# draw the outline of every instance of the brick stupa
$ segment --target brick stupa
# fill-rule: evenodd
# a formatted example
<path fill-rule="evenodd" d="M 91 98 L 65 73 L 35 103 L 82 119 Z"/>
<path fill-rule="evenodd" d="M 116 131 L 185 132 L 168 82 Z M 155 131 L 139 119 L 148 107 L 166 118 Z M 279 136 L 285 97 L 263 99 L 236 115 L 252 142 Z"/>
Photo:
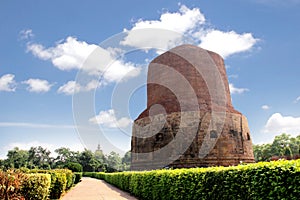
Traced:
<path fill-rule="evenodd" d="M 215 53 L 192 45 L 181 45 L 166 52 L 157 57 L 149 64 L 147 82 L 147 107 L 138 117 L 134 122 L 132 133 L 131 151 L 132 155 L 131 170 L 148 170 L 168 167 L 179 168 L 237 165 L 242 162 L 249 163 L 254 162 L 251 138 L 246 117 L 236 110 L 232 105 L 228 81 L 224 64 L 222 57 Z"/>

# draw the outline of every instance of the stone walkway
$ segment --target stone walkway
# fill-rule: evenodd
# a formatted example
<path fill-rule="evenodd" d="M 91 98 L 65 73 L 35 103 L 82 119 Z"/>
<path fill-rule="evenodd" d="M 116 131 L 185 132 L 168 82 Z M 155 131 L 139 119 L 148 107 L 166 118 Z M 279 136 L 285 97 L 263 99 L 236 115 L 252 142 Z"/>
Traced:
<path fill-rule="evenodd" d="M 61 200 L 137 200 L 136 198 L 125 192 L 109 184 L 102 180 L 99 180 L 91 178 L 83 177 L 81 182 L 79 183 L 62 197 Z"/>

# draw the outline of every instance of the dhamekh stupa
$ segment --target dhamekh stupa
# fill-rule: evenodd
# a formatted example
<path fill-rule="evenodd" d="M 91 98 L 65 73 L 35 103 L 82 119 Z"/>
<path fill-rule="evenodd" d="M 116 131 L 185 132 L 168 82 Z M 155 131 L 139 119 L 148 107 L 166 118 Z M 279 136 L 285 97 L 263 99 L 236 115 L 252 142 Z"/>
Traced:
<path fill-rule="evenodd" d="M 147 107 L 138 117 L 134 122 L 132 130 L 131 150 L 132 154 L 131 170 L 146 170 L 163 168 L 167 167 L 178 168 L 237 165 L 242 162 L 247 163 L 254 162 L 252 143 L 247 120 L 239 111 L 235 110 L 231 102 L 229 86 L 223 59 L 220 55 L 193 45 L 181 45 L 170 50 L 158 56 L 149 64 L 147 80 Z"/>

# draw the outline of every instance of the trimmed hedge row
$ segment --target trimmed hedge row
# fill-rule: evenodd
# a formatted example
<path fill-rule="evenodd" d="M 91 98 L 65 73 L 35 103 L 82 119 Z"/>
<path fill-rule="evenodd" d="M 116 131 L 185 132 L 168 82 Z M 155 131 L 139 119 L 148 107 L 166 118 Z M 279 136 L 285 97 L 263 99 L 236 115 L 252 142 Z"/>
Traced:
<path fill-rule="evenodd" d="M 11 169 L 4 172 L 0 170 L 0 199 L 14 199 L 39 200 L 43 200 L 48 199 L 49 189 L 50 191 L 51 176 L 48 174 L 25 174 L 19 170 L 15 170 Z"/>
<path fill-rule="evenodd" d="M 102 179 L 128 192 L 141 199 L 147 200 L 148 199 L 173 199 L 226 199 L 284 199 L 288 200 L 299 199 L 300 193 L 300 160 L 295 160 L 289 161 L 284 160 L 280 161 L 263 162 L 252 164 L 229 167 L 192 168 L 190 169 L 159 170 L 139 172 L 97 173 L 84 173 L 83 176 L 87 176 Z"/>
<path fill-rule="evenodd" d="M 50 192 L 51 176 L 48 174 L 29 174 L 25 175 L 27 176 L 26 180 L 23 183 L 21 188 L 21 192 L 23 196 L 27 200 L 44 200 L 48 198 L 49 190 Z"/>
<path fill-rule="evenodd" d="M 75 176 L 72 172 L 71 170 L 63 169 L 45 170 L 33 169 L 35 170 L 30 170 L 31 173 L 37 173 L 50 174 L 51 176 L 51 183 L 49 197 L 51 199 L 59 199 L 62 194 L 66 191 L 72 187 L 75 181 Z"/>
<path fill-rule="evenodd" d="M 9 169 L 11 170 L 4 171 L 0 170 L 0 199 L 23 199 L 34 200 L 55 199 L 59 199 L 63 193 L 72 187 L 74 183 L 78 183 L 81 178 L 81 173 L 73 174 L 71 170 L 63 169 L 45 170 L 41 170 L 37 169 L 31 170 L 25 169 L 19 170 Z"/>
<path fill-rule="evenodd" d="M 82 177 L 82 172 L 74 172 L 75 179 L 74 180 L 74 184 L 76 184 L 80 182 Z"/>

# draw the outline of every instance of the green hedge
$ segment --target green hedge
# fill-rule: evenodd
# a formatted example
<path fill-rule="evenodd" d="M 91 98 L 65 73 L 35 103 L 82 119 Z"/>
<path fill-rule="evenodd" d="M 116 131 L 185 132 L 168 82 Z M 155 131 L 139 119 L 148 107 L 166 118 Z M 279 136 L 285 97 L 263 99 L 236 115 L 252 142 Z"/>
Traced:
<path fill-rule="evenodd" d="M 82 177 L 82 172 L 74 172 L 75 180 L 74 179 L 74 184 L 76 184 L 80 182 Z"/>
<path fill-rule="evenodd" d="M 26 200 L 44 200 L 48 198 L 50 192 L 51 176 L 48 174 L 27 174 L 26 180 L 23 183 L 21 187 L 21 192 L 23 196 L 24 196 Z"/>
<path fill-rule="evenodd" d="M 300 193 L 300 160 L 286 161 L 279 161 L 263 162 L 252 164 L 229 167 L 194 168 L 190 169 L 160 170 L 140 172 L 98 173 L 85 173 L 82 175 L 102 179 L 128 192 L 141 199 L 161 199 L 165 200 L 188 199 L 253 199 L 284 199 L 288 200 L 299 199 Z"/>
<path fill-rule="evenodd" d="M 30 171 L 32 173 L 41 173 L 50 174 L 51 176 L 51 181 L 50 192 L 50 196 L 49 194 L 50 199 L 59 199 L 62 194 L 73 186 L 75 180 L 75 176 L 72 172 L 71 170 L 65 169 L 44 170 L 35 169 Z"/>

